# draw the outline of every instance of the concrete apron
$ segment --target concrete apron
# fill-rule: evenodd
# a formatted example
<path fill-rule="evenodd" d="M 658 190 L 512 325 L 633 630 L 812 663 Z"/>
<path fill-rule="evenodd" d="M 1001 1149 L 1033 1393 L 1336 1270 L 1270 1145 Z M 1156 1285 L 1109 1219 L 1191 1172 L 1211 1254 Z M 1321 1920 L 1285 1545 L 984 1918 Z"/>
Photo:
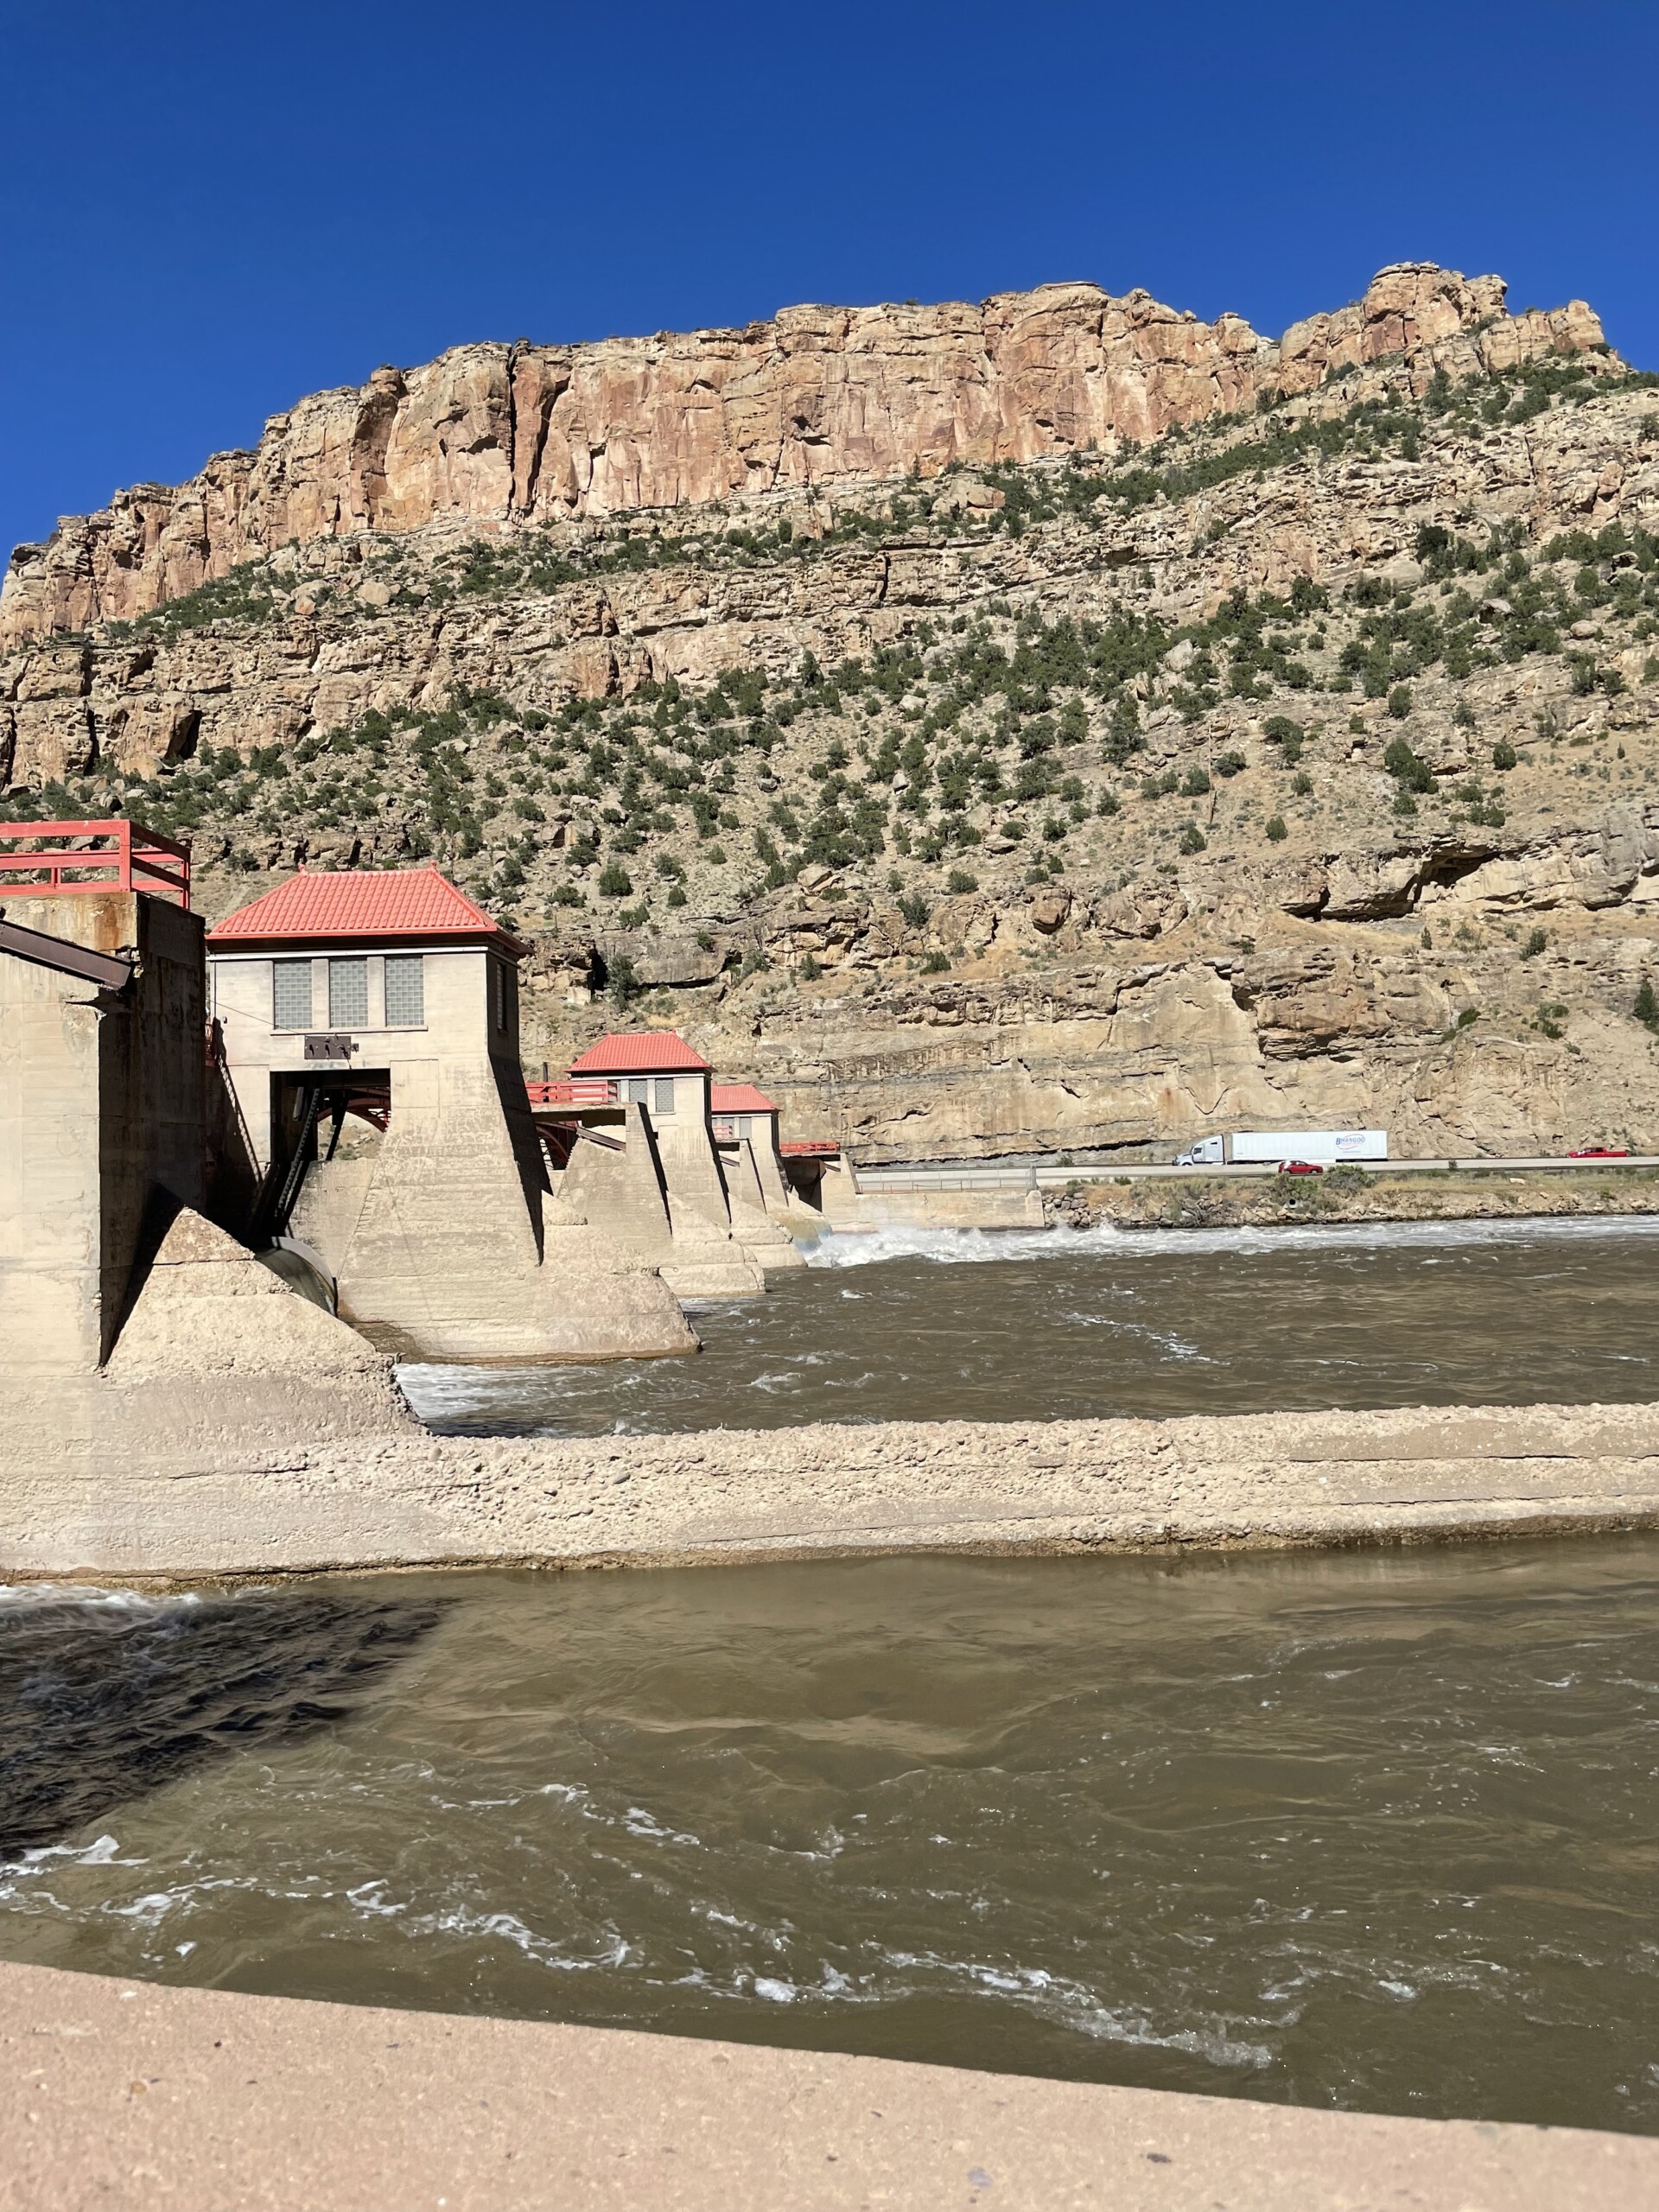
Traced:
<path fill-rule="evenodd" d="M 658 1566 L 899 1553 L 1055 1554 L 1360 1544 L 1659 1527 L 1659 1406 L 1404 1409 L 1387 1412 L 1016 1424 L 916 1423 L 567 1440 L 438 1438 L 409 1425 L 327 1436 L 244 1433 L 232 1456 L 211 1427 L 159 1440 L 135 1428 L 124 1441 L 114 1401 L 86 1451 L 59 1448 L 42 1427 L 16 1451 L 0 1430 L 0 1574 L 131 1581 L 425 1566 Z"/>
<path fill-rule="evenodd" d="M 1351 2113 L 612 2031 L 296 2001 L 0 1965 L 0 2204 L 67 2212 L 95 2203 L 189 2205 L 194 2212 L 381 2212 L 389 2206 L 448 2207 L 448 2212 L 741 2211 L 747 2207 L 826 2212 L 879 2204 L 898 2212 L 1054 2212 L 1103 2206 L 1122 2212 L 1340 2212 L 1405 2204 L 1432 2212 L 1643 2212 L 1659 2206 L 1659 2142 L 1605 2133 Z"/>

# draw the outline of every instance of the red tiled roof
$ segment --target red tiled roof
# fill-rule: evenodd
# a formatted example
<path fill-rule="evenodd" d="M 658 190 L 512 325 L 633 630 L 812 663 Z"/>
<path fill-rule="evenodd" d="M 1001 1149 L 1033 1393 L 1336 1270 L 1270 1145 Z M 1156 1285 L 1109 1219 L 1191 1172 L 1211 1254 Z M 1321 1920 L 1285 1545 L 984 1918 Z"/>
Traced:
<path fill-rule="evenodd" d="M 769 1114 L 778 1110 L 774 1103 L 752 1084 L 715 1084 L 710 1089 L 710 1110 L 718 1115 L 764 1113 Z"/>
<path fill-rule="evenodd" d="M 571 1063 L 568 1071 L 572 1076 L 632 1072 L 708 1071 L 710 1065 L 696 1054 L 675 1032 L 651 1032 L 610 1034 L 601 1039 Z"/>
<path fill-rule="evenodd" d="M 219 923 L 207 936 L 210 945 L 265 940 L 378 938 L 442 936 L 498 938 L 514 943 L 491 917 L 431 865 L 398 871 L 301 872 Z"/>

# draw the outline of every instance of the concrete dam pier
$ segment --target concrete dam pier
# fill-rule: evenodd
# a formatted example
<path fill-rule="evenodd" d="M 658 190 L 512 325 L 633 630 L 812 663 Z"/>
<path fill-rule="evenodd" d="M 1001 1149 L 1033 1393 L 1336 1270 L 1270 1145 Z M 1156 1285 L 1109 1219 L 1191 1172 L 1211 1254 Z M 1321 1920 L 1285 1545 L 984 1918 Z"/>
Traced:
<path fill-rule="evenodd" d="M 247 1206 L 255 1232 L 290 1233 L 315 1253 L 336 1285 L 340 1314 L 396 1357 L 514 1361 L 652 1355 L 696 1350 L 696 1338 L 658 1271 L 554 1194 L 519 1063 L 518 964 L 526 949 L 437 873 L 429 868 L 382 874 L 298 874 L 219 925 L 207 939 L 213 1021 L 244 1118 L 258 1181 Z"/>

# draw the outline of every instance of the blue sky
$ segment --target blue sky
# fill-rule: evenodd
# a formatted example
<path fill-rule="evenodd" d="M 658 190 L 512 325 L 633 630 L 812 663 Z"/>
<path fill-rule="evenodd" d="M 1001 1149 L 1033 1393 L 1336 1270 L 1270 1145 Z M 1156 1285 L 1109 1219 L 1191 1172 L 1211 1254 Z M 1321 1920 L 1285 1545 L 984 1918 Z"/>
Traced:
<path fill-rule="evenodd" d="M 1265 331 L 1352 297 L 1384 262 L 1418 257 L 1509 277 L 1512 307 L 1588 297 L 1618 347 L 1641 366 L 1659 366 L 1659 229 L 1652 214 L 1659 9 L 1654 0 L 1228 6 L 849 0 L 812 10 L 748 4 L 542 5 L 479 13 L 418 0 L 62 0 L 51 9 L 0 2 L 0 549 L 139 480 L 177 480 L 302 394 L 480 337 L 563 340 L 748 320 L 798 300 L 969 297 L 1067 276 L 1149 290 L 1206 316 L 1230 307 Z"/>

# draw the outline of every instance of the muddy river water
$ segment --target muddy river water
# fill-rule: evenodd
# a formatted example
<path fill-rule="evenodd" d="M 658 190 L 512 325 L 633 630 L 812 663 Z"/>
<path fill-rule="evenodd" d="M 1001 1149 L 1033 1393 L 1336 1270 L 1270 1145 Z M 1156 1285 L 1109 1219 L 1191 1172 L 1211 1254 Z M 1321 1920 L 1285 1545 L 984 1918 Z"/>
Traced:
<path fill-rule="evenodd" d="M 351 1579 L 162 1598 L 35 1588 L 0 1592 L 0 1956 L 254 1991 L 651 2028 L 1356 2108 L 1659 2129 L 1659 1535 L 1340 1554 L 1154 1560 L 895 1560 L 613 1574 L 486 1573 Z M 1656 1395 L 1652 1236 L 1599 1224 L 1562 1233 L 1257 1239 L 1100 1249 L 1024 1241 L 993 1255 L 848 1249 L 762 1302 L 702 1316 L 710 1348 L 700 1359 L 546 1378 L 417 1376 L 454 1418 L 582 1429 L 906 1414 L 1221 1410 L 1247 1406 Z"/>
<path fill-rule="evenodd" d="M 423 1416 L 441 1427 L 563 1433 L 787 1426 L 811 1421 L 997 1420 L 1226 1413 L 1446 1402 L 1640 1402 L 1659 1397 L 1659 1217 L 1548 1223 L 1469 1222 L 1196 1232 L 880 1232 L 828 1239 L 806 1270 L 776 1278 L 767 1297 L 695 1311 L 706 1350 L 696 1358 L 527 1370 L 405 1368 L 404 1384 Z"/>
<path fill-rule="evenodd" d="M 602 1575 L 479 1574 L 154 1600 L 22 1592 L 0 1606 L 0 1695 L 9 1827 L 0 1842 L 0 1955 L 246 1990 L 644 2027 L 1352 2107 L 1659 2129 L 1659 1538 L 1541 1545 L 1183 1561 L 909 1560 Z"/>

